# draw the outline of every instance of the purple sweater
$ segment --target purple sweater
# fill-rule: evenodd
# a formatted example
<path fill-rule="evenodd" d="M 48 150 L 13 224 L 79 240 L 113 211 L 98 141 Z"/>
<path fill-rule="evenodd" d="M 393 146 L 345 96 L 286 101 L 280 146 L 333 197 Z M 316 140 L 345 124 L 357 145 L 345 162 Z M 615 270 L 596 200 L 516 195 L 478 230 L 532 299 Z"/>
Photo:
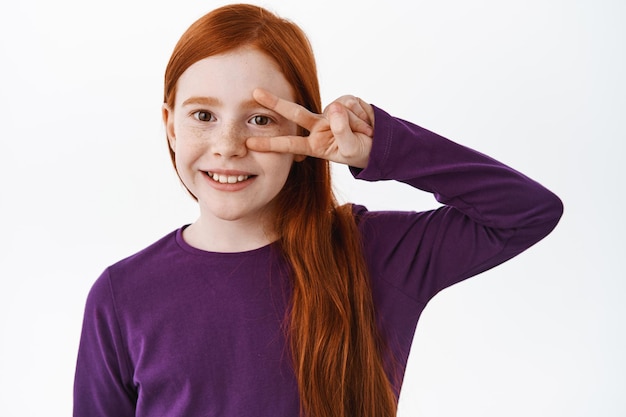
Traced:
<path fill-rule="evenodd" d="M 298 416 L 299 399 L 282 328 L 290 293 L 290 280 L 276 244 L 241 253 L 211 253 L 191 247 L 182 238 L 182 227 L 136 254 L 107 268 L 95 283 L 88 296 L 77 363 L 74 394 L 74 417 L 98 417 Z M 415 125 L 394 118 L 377 108 L 373 150 L 366 170 L 352 170 L 355 177 L 369 181 L 394 179 L 433 194 L 444 206 L 428 212 L 372 212 L 355 205 L 370 273 L 378 324 L 403 373 L 418 319 L 428 301 L 440 290 L 510 259 L 543 238 L 556 226 L 563 208 L 557 196 L 522 174 L 482 154 L 452 142 Z"/>

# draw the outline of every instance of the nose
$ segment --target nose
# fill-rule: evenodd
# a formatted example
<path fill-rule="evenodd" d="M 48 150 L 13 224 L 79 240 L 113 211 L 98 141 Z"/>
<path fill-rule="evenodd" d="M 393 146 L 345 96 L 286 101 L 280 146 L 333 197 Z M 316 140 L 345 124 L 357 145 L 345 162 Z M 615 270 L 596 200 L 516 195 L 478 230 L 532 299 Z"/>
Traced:
<path fill-rule="evenodd" d="M 247 153 L 246 140 L 250 135 L 246 133 L 246 129 L 233 123 L 229 123 L 224 125 L 217 133 L 212 142 L 211 150 L 214 155 L 226 158 L 244 157 Z"/>

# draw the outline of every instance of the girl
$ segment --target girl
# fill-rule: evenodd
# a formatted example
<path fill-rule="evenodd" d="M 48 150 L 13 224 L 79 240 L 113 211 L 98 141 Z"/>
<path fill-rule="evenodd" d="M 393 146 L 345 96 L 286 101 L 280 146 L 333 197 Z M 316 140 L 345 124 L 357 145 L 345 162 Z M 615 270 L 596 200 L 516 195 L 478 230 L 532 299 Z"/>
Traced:
<path fill-rule="evenodd" d="M 163 115 L 171 157 L 180 179 L 200 208 L 199 218 L 138 253 L 107 268 L 91 289 L 87 302 L 75 380 L 74 416 L 188 416 L 393 416 L 416 323 L 427 302 L 440 290 L 510 259 L 543 238 L 556 226 L 562 212 L 561 200 L 540 185 L 503 164 L 403 120 L 399 120 L 353 96 L 343 96 L 322 111 L 313 54 L 305 36 L 297 26 L 253 5 L 230 5 L 215 10 L 194 23 L 177 43 L 166 70 Z M 371 212 L 357 205 L 338 206 L 332 194 L 328 160 L 349 165 L 354 177 L 368 181 L 396 179 L 433 194 L 444 207 L 428 212 Z"/>

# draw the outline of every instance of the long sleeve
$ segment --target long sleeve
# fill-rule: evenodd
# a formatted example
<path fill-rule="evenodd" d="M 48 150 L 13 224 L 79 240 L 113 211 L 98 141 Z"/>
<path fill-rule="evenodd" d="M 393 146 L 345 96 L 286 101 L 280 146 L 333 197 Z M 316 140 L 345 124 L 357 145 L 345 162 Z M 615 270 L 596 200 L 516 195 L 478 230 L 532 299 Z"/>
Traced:
<path fill-rule="evenodd" d="M 378 213 L 360 212 L 367 258 L 372 272 L 423 305 L 443 288 L 493 267 L 520 253 L 546 236 L 558 223 L 563 209 L 561 201 L 553 193 L 521 173 L 487 156 L 451 141 L 411 123 L 390 116 L 382 110 L 375 108 L 376 123 L 372 153 L 367 167 L 362 170 L 352 169 L 353 174 L 358 178 L 370 181 L 397 180 L 431 193 L 444 206 L 432 211 L 417 213 L 389 212 L 382 216 Z"/>
<path fill-rule="evenodd" d="M 369 211 L 363 206 L 353 206 L 362 237 L 365 261 L 368 265 L 378 325 L 389 351 L 386 361 L 390 377 L 399 392 L 418 320 L 427 303 L 441 290 L 502 263 L 524 251 L 547 235 L 559 221 L 563 208 L 559 198 L 539 184 L 504 164 L 411 123 L 393 117 L 375 107 L 375 127 L 373 146 L 368 165 L 365 169 L 350 168 L 354 176 L 367 181 L 396 180 L 430 193 L 443 205 L 435 210 L 406 212 L 394 211 Z"/>
<path fill-rule="evenodd" d="M 96 282 L 90 292 L 87 300 L 77 362 L 74 390 L 74 417 L 128 417 L 135 416 L 136 394 L 132 385 L 132 378 L 125 344 L 121 335 L 111 292 L 109 276 L 107 270 Z"/>

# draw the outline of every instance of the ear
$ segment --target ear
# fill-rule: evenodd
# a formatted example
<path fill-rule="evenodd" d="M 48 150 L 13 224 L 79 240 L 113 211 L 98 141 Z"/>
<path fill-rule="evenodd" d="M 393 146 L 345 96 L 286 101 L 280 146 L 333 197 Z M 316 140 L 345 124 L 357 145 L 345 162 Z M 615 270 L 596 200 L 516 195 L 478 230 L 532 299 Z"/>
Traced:
<path fill-rule="evenodd" d="M 297 162 L 301 162 L 305 160 L 306 159 L 306 155 L 294 155 L 294 161 Z"/>
<path fill-rule="evenodd" d="M 172 151 L 175 151 L 175 147 L 176 139 L 174 125 L 174 116 L 173 111 L 168 105 L 164 103 L 162 107 L 162 116 L 164 124 L 166 130 L 166 134 L 169 145 Z"/>

